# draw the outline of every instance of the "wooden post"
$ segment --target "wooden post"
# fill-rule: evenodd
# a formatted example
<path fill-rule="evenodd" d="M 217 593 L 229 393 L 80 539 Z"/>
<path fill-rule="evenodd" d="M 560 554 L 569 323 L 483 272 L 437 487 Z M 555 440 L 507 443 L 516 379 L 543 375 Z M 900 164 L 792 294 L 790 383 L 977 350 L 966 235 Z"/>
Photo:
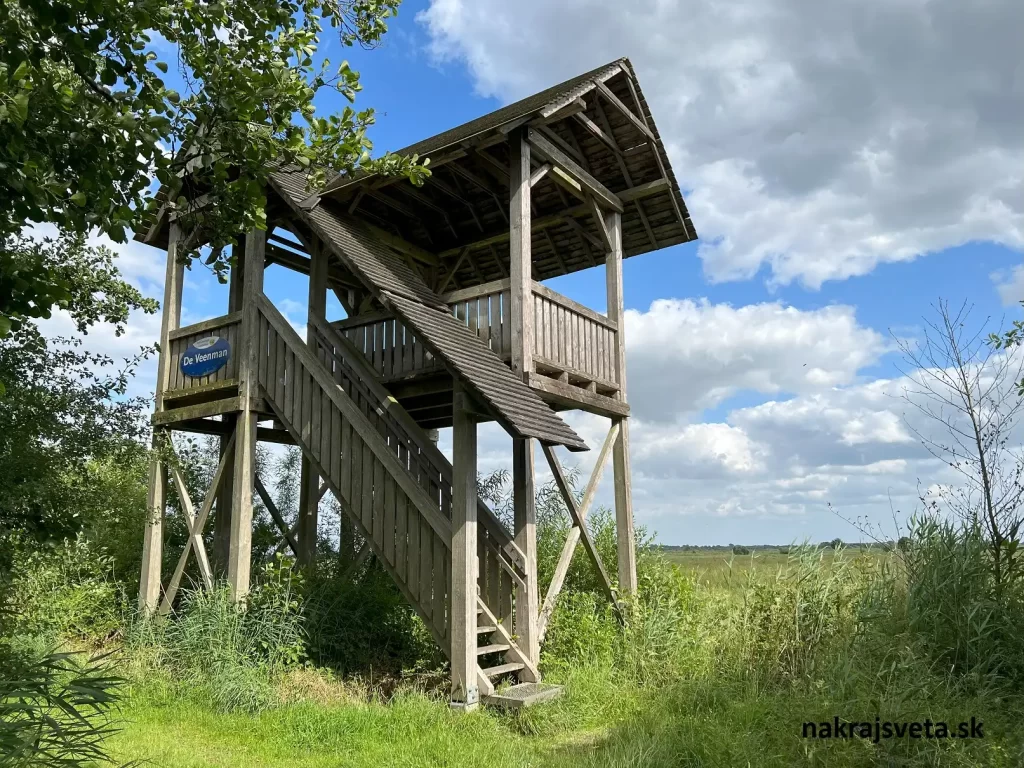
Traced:
<path fill-rule="evenodd" d="M 628 419 L 622 418 L 616 420 L 619 426 L 618 436 L 613 449 L 613 461 L 619 592 L 624 598 L 636 593 L 637 584 L 634 531 L 631 490 L 631 475 L 629 458 Z M 608 317 L 617 324 L 618 329 L 615 337 L 615 371 L 619 385 L 618 396 L 621 401 L 626 402 L 626 370 L 624 332 L 624 309 L 622 263 L 622 234 L 621 213 L 610 212 L 605 215 L 605 226 L 610 240 L 611 248 L 606 259 L 606 277 Z"/>
<path fill-rule="evenodd" d="M 214 526 L 212 553 L 215 568 L 220 577 L 226 575 L 228 566 L 230 543 L 230 526 L 233 492 L 234 459 L 233 444 L 230 439 L 236 428 L 236 414 L 225 414 L 220 417 L 224 423 L 228 425 L 228 431 L 220 437 L 220 456 L 223 457 L 230 442 L 232 446 L 232 454 L 227 460 L 216 502 L 216 511 L 213 522 Z M 234 262 L 230 270 L 228 308 L 228 313 L 241 310 L 242 301 L 241 297 L 244 280 L 244 261 L 245 239 L 244 235 L 239 237 L 239 242 L 232 247 Z"/>
<path fill-rule="evenodd" d="M 453 395 L 453 453 L 451 577 L 451 703 L 453 707 L 467 711 L 477 708 L 479 703 L 476 624 L 477 616 L 477 570 L 477 425 L 465 392 L 456 380 Z"/>
<path fill-rule="evenodd" d="M 315 560 L 317 543 L 320 477 L 304 455 L 301 461 L 299 512 L 297 535 L 299 550 L 297 554 L 298 562 L 303 565 L 311 564 Z M 311 249 L 311 264 L 308 288 L 308 303 L 307 344 L 313 347 L 314 341 L 313 318 L 325 319 L 326 309 L 328 258 L 330 253 L 317 242 Z M 319 419 L 319 414 L 312 414 L 311 419 Z M 342 525 L 346 523 L 348 519 L 342 519 Z"/>
<path fill-rule="evenodd" d="M 515 600 L 515 633 L 518 637 L 518 645 L 536 667 L 539 663 L 540 639 L 538 628 L 539 604 L 539 592 L 537 574 L 536 506 L 535 493 L 534 440 L 527 438 L 513 438 L 513 480 L 514 540 L 524 556 L 525 583 L 521 586 L 517 586 Z"/>
<path fill-rule="evenodd" d="M 228 580 L 233 600 L 243 601 L 249 590 L 251 559 L 252 502 L 255 480 L 256 435 L 258 414 L 253 407 L 258 396 L 259 316 L 256 300 L 262 291 L 266 243 L 264 230 L 253 229 L 246 238 L 244 274 L 242 292 L 240 339 L 238 353 L 239 409 L 235 430 L 235 454 L 228 568 Z"/>
<path fill-rule="evenodd" d="M 143 614 L 154 614 L 159 605 L 161 582 L 163 520 L 165 515 L 167 476 L 167 469 L 158 452 L 164 437 L 169 438 L 169 430 L 154 430 L 153 447 L 155 451 L 151 460 L 146 522 L 143 543 L 142 570 L 140 575 L 139 608 Z M 178 244 L 181 238 L 180 224 L 172 220 L 169 230 L 158 364 L 158 373 L 155 391 L 155 407 L 157 411 L 163 410 L 163 395 L 168 385 L 172 363 L 169 334 L 180 326 L 184 264 L 178 258 Z"/>
<path fill-rule="evenodd" d="M 512 370 L 526 382 L 532 369 L 533 333 L 533 318 L 531 226 L 530 147 L 522 130 L 515 130 L 509 136 L 510 160 L 510 292 L 511 348 Z"/>

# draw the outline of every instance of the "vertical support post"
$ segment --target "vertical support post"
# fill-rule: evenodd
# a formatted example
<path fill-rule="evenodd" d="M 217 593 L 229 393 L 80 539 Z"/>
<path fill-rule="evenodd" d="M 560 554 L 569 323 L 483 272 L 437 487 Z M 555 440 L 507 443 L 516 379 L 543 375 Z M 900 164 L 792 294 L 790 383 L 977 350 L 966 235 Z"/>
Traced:
<path fill-rule="evenodd" d="M 299 512 L 297 534 L 299 551 L 297 555 L 298 562 L 303 565 L 309 565 L 315 560 L 317 545 L 320 477 L 304 455 L 301 461 Z M 326 309 L 328 260 L 330 254 L 316 241 L 311 248 L 311 263 L 308 288 L 308 304 L 307 345 L 314 345 L 313 318 L 325 319 Z M 319 419 L 320 413 L 310 415 L 313 420 Z M 344 518 L 342 522 L 343 527 L 348 521 Z"/>
<path fill-rule="evenodd" d="M 514 538 L 525 559 L 525 584 L 521 587 L 517 586 L 515 600 L 515 633 L 518 637 L 518 645 L 536 667 L 539 663 L 540 641 L 538 624 L 539 610 L 539 591 L 537 573 L 537 553 L 534 448 L 534 440 L 529 438 L 513 438 L 513 482 Z"/>
<path fill-rule="evenodd" d="M 154 453 L 151 459 L 146 523 L 143 541 L 142 569 L 140 577 L 139 608 L 143 614 L 154 614 L 159 605 L 161 582 L 163 520 L 165 515 L 167 476 L 167 469 L 158 452 L 165 436 L 169 438 L 168 430 L 154 430 L 153 443 Z M 173 362 L 170 351 L 169 333 L 180 326 L 184 264 L 178 259 L 178 245 L 181 238 L 181 229 L 177 221 L 172 220 L 169 227 L 163 306 L 160 336 L 160 348 L 155 396 L 155 410 L 163 410 L 163 395 L 168 385 Z"/>
<path fill-rule="evenodd" d="M 456 380 L 453 395 L 453 453 L 451 578 L 451 707 L 469 711 L 477 708 L 479 703 L 476 624 L 477 616 L 477 580 L 478 576 L 477 545 L 477 424 L 466 394 Z"/>
<path fill-rule="evenodd" d="M 234 458 L 232 447 L 232 454 L 226 461 L 216 502 L 212 553 L 215 568 L 220 577 L 226 576 L 229 557 L 230 526 L 233 492 Z M 245 238 L 243 234 L 236 245 L 232 246 L 233 263 L 230 269 L 228 307 L 228 313 L 240 311 L 242 304 L 242 291 L 244 280 L 244 260 Z M 220 419 L 228 426 L 228 432 L 220 437 L 220 456 L 223 457 L 230 440 L 231 434 L 236 430 L 236 414 L 223 414 Z"/>
<path fill-rule="evenodd" d="M 526 142 L 524 130 L 518 129 L 511 133 L 509 138 L 510 156 L 510 281 L 511 359 L 513 372 L 526 381 L 532 371 L 533 331 L 532 258 L 531 228 L 530 145 Z"/>
<path fill-rule="evenodd" d="M 619 432 L 613 451 L 614 492 L 615 500 L 619 592 L 626 598 L 636 593 L 637 583 L 634 528 L 631 489 L 631 476 L 629 456 L 628 418 L 616 419 L 619 426 Z M 624 330 L 624 309 L 622 263 L 622 232 L 621 213 L 610 212 L 605 215 L 605 226 L 609 236 L 611 247 L 606 259 L 606 277 L 608 317 L 618 325 L 615 337 L 615 371 L 619 387 L 618 396 L 621 401 L 626 402 L 626 372 Z"/>
<path fill-rule="evenodd" d="M 253 229 L 246 238 L 241 310 L 243 314 L 240 331 L 240 353 L 238 367 L 240 413 L 236 419 L 234 477 L 228 565 L 228 581 L 232 597 L 236 601 L 244 600 L 249 590 L 250 581 L 252 520 L 252 501 L 255 479 L 256 433 L 258 415 L 254 408 L 258 395 L 259 317 L 256 300 L 262 291 L 265 259 L 266 231 Z"/>

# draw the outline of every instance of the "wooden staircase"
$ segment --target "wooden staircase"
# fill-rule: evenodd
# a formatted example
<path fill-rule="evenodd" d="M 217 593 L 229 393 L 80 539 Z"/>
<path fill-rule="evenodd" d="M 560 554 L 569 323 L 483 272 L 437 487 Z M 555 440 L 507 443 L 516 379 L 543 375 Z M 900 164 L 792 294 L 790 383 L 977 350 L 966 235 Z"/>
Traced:
<path fill-rule="evenodd" d="M 446 655 L 451 655 L 450 625 L 452 592 L 451 551 L 452 466 L 428 436 L 391 395 L 359 351 L 321 319 L 311 318 L 314 341 L 307 346 L 262 293 L 258 301 L 258 381 L 265 401 L 321 477 L 376 556 L 422 619 Z M 482 700 L 504 705 L 507 697 L 495 692 L 495 682 L 510 678 L 528 686 L 540 682 L 535 663 L 514 643 L 515 591 L 524 581 L 523 556 L 505 527 L 478 497 L 477 682 Z"/>

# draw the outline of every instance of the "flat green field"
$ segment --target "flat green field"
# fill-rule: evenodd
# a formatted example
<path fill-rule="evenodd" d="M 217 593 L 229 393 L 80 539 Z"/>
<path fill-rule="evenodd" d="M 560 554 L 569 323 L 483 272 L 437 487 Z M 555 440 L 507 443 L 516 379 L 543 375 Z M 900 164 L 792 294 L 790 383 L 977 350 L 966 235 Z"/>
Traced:
<path fill-rule="evenodd" d="M 688 550 L 668 549 L 662 551 L 666 558 L 692 576 L 698 581 L 712 587 L 733 588 L 743 584 L 750 573 L 754 572 L 762 576 L 771 576 L 792 567 L 795 556 L 787 546 L 751 550 L 749 554 L 735 554 L 729 549 Z M 844 558 L 866 557 L 875 558 L 885 554 L 881 548 L 853 548 L 842 550 Z M 835 555 L 835 550 L 823 549 L 812 555 L 821 558 L 824 563 L 830 563 Z"/>

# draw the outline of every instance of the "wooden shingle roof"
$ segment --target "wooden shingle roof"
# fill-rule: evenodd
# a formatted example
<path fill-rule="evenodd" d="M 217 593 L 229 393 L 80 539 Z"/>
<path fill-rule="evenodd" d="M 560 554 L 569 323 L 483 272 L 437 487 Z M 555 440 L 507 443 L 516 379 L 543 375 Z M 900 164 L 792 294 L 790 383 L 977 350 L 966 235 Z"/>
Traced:
<path fill-rule="evenodd" d="M 532 390 L 507 367 L 475 333 L 454 318 L 446 305 L 395 252 L 377 240 L 375 235 L 353 217 L 325 204 L 305 209 L 301 204 L 307 194 L 304 173 L 280 171 L 271 175 L 271 184 L 296 217 L 300 218 L 347 268 L 357 275 L 367 288 L 409 326 L 430 350 L 483 404 L 491 409 L 496 419 L 515 437 L 530 437 L 578 451 L 588 449 L 584 441 Z"/>
<path fill-rule="evenodd" d="M 419 248 L 439 255 L 443 267 L 455 270 L 452 286 L 469 287 L 505 277 L 509 274 L 508 227 L 509 132 L 527 125 L 542 135 L 623 201 L 622 227 L 625 258 L 696 239 L 697 235 L 650 109 L 628 60 L 624 57 L 471 121 L 411 145 L 395 153 L 429 159 L 432 176 L 419 188 L 406 181 L 363 174 L 336 177 L 320 194 L 338 201 L 372 224 L 396 233 Z M 572 196 L 550 172 L 533 187 L 532 262 L 534 279 L 546 280 L 603 263 L 600 235 L 584 201 Z"/>

